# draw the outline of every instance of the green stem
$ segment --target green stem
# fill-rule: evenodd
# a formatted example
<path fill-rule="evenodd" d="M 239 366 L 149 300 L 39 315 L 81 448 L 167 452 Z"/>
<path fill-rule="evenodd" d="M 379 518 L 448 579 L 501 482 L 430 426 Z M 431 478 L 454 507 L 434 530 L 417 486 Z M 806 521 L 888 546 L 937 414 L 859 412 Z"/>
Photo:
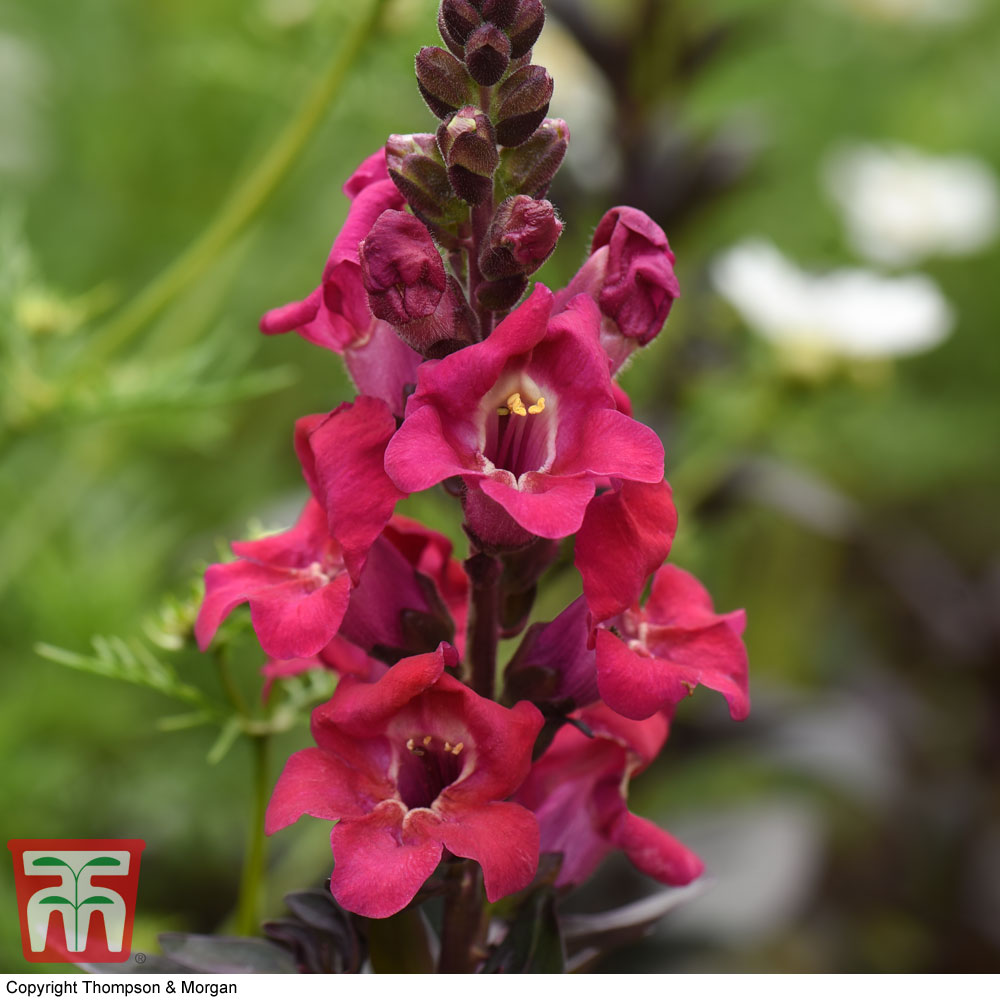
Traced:
<path fill-rule="evenodd" d="M 268 769 L 269 747 L 270 738 L 264 735 L 250 737 L 253 756 L 253 809 L 246 853 L 241 878 L 237 908 L 236 930 L 239 935 L 254 936 L 259 932 L 261 901 L 266 871 L 265 815 L 270 791 Z"/>
<path fill-rule="evenodd" d="M 354 29 L 318 79 L 298 110 L 254 169 L 231 193 L 206 229 L 159 275 L 148 285 L 107 325 L 97 332 L 89 345 L 86 372 L 98 367 L 140 331 L 223 251 L 259 211 L 292 167 L 332 101 L 336 97 L 365 44 L 377 28 L 388 0 L 373 0 L 367 14 Z"/>

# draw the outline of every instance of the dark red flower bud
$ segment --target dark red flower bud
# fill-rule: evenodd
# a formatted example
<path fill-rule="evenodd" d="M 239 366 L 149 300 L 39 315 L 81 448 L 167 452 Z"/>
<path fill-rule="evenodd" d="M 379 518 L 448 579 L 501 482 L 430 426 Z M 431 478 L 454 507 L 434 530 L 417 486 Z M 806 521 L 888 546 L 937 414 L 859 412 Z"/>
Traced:
<path fill-rule="evenodd" d="M 484 18 L 499 27 L 505 29 L 513 24 L 518 12 L 519 0 L 485 0 L 482 4 L 482 13 Z"/>
<path fill-rule="evenodd" d="M 500 81 L 509 64 L 511 44 L 506 34 L 494 24 L 483 24 L 472 32 L 465 43 L 465 63 L 472 78 L 482 86 L 492 86 Z"/>
<path fill-rule="evenodd" d="M 459 44 L 464 46 L 470 34 L 482 24 L 482 18 L 476 6 L 468 0 L 442 0 L 440 11 L 440 17 L 452 39 Z"/>
<path fill-rule="evenodd" d="M 382 213 L 359 248 L 363 282 L 368 293 L 371 310 L 376 317 L 398 327 L 433 314 L 441 299 L 446 286 L 446 271 L 439 252 L 426 226 L 412 215 L 401 211 L 389 210 Z"/>
<path fill-rule="evenodd" d="M 520 274 L 530 274 L 537 270 L 553 251 L 563 227 L 552 204 L 546 200 L 535 200 L 525 195 L 517 195 L 502 202 L 495 213 L 480 255 L 480 269 L 484 277 L 493 280 Z"/>
<path fill-rule="evenodd" d="M 431 111 L 439 118 L 445 119 L 473 99 L 473 84 L 464 65 L 451 53 L 438 47 L 423 47 L 415 59 L 415 68 L 420 92 Z"/>
<path fill-rule="evenodd" d="M 437 133 L 438 145 L 448 170 L 448 177 L 456 193 L 468 203 L 477 204 L 491 195 L 493 187 L 493 174 L 499 161 L 495 132 L 488 116 L 472 105 L 466 105 L 439 127 Z"/>
<path fill-rule="evenodd" d="M 464 60 L 464 46 L 453 37 L 448 29 L 443 17 L 443 12 L 439 10 L 437 24 L 440 36 L 445 43 L 454 55 L 460 60 Z"/>
<path fill-rule="evenodd" d="M 499 171 L 499 179 L 504 190 L 513 193 L 526 194 L 535 198 L 543 197 L 562 162 L 569 144 L 569 128 L 562 119 L 545 119 L 528 140 L 516 147 L 503 150 Z"/>
<path fill-rule="evenodd" d="M 486 282 L 479 285 L 476 296 L 481 307 L 490 311 L 505 311 L 511 309 L 520 299 L 527 287 L 528 281 L 527 276 L 521 274 Z"/>
<path fill-rule="evenodd" d="M 509 28 L 508 33 L 511 43 L 511 58 L 516 59 L 528 53 L 536 42 L 544 25 L 545 13 L 541 0 L 521 0 L 516 16 Z"/>
<path fill-rule="evenodd" d="M 553 91 L 553 80 L 542 66 L 529 65 L 513 73 L 499 88 L 496 132 L 499 142 L 505 146 L 517 146 L 526 141 L 537 129 L 545 117 Z"/>
<path fill-rule="evenodd" d="M 469 209 L 453 192 L 444 162 L 438 148 L 434 134 L 412 134 L 408 135 L 390 135 L 386 145 L 386 164 L 389 175 L 412 209 L 422 220 L 435 226 L 446 227 L 465 220 Z"/>

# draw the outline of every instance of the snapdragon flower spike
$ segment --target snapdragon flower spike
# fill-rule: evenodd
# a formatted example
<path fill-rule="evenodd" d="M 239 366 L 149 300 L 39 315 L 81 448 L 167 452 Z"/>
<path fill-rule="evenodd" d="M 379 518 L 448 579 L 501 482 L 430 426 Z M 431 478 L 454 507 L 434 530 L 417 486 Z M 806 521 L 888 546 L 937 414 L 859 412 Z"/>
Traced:
<path fill-rule="evenodd" d="M 301 418 L 295 426 L 295 446 L 306 482 L 326 513 L 330 535 L 338 539 L 343 549 L 343 559 L 353 581 L 358 582 L 369 550 L 388 522 L 398 501 L 404 496 L 386 475 L 384 468 L 385 447 L 397 427 L 389 407 L 382 400 L 360 395 L 353 403 L 344 403 L 328 414 L 317 414 Z"/>
<path fill-rule="evenodd" d="M 534 198 L 544 197 L 567 152 L 570 136 L 566 122 L 560 119 L 546 118 L 531 136 L 519 146 L 504 149 L 501 154 L 498 177 L 501 188 L 512 194 L 524 194 Z"/>
<path fill-rule="evenodd" d="M 295 526 L 286 532 L 257 540 L 231 543 L 238 558 L 233 562 L 211 565 L 205 573 L 205 596 L 195 624 L 195 635 L 202 651 L 206 649 L 223 621 L 238 604 L 249 602 L 253 626 L 261 646 L 269 656 L 281 660 L 312 656 L 328 644 L 337 632 L 348 607 L 351 583 L 340 544 L 329 533 L 326 515 L 320 504 L 311 497 Z"/>
<path fill-rule="evenodd" d="M 421 356 L 400 340 L 391 326 L 375 317 L 369 308 L 362 280 L 358 248 L 379 216 L 388 209 L 404 208 L 403 197 L 387 174 L 385 150 L 380 150 L 365 160 L 344 186 L 345 193 L 352 199 L 347 218 L 329 253 L 320 284 L 306 299 L 271 310 L 260 320 L 260 330 L 268 335 L 296 330 L 304 339 L 341 355 L 358 392 L 383 399 L 396 415 L 402 415 L 406 386 L 413 384 Z"/>
<path fill-rule="evenodd" d="M 499 162 L 495 131 L 489 117 L 472 104 L 463 107 L 439 126 L 436 135 L 439 148 L 446 165 L 450 183 L 457 195 L 470 204 L 475 205 L 493 195 L 493 174 Z"/>
<path fill-rule="evenodd" d="M 530 769 L 532 747 L 543 722 L 540 712 L 525 701 L 509 709 L 483 698 L 444 671 L 458 662 L 455 650 L 443 644 L 437 651 L 401 660 L 373 685 L 343 677 L 331 701 L 313 711 L 312 732 L 317 746 L 296 752 L 287 762 L 267 808 L 266 829 L 269 835 L 296 821 L 303 814 L 336 821 L 331 840 L 335 864 L 330 889 L 341 906 L 365 917 L 384 918 L 405 907 L 438 865 L 445 848 L 455 856 L 476 859 L 483 871 L 487 898 L 492 902 L 529 885 L 538 865 L 538 825 L 533 815 L 521 805 L 505 801 L 520 785 Z"/>
<path fill-rule="evenodd" d="M 529 139 L 545 118 L 553 92 L 554 84 L 551 77 L 543 67 L 529 64 L 513 72 L 497 89 L 495 121 L 497 138 L 502 146 L 517 146 Z"/>
<path fill-rule="evenodd" d="M 665 884 L 686 885 L 702 874 L 704 865 L 692 851 L 654 824 L 629 812 L 626 800 L 629 781 L 655 758 L 667 738 L 669 724 L 665 715 L 655 715 L 641 723 L 624 719 L 599 703 L 572 715 L 594 733 L 591 738 L 572 725 L 564 724 L 516 794 L 516 800 L 533 811 L 539 822 L 542 852 L 562 853 L 563 860 L 556 884 L 563 887 L 582 883 L 612 849 L 621 849 L 639 870 Z"/>
<path fill-rule="evenodd" d="M 612 373 L 616 372 L 636 348 L 646 345 L 660 332 L 680 291 L 674 268 L 675 259 L 663 230 L 642 211 L 628 207 L 616 207 L 604 215 L 593 237 L 590 257 L 559 297 L 557 308 L 577 294 L 586 293 L 597 302 L 602 314 L 601 341 L 608 355 Z"/>
<path fill-rule="evenodd" d="M 663 447 L 654 431 L 618 412 L 604 355 L 597 337 L 599 317 L 595 304 L 582 295 L 558 316 L 551 316 L 552 293 L 540 284 L 528 299 L 498 325 L 488 338 L 438 362 L 425 362 L 419 370 L 417 388 L 408 403 L 405 419 L 385 451 L 385 470 L 402 492 L 423 490 L 452 477 L 461 477 L 466 489 L 464 504 L 469 531 L 486 547 L 519 547 L 537 536 L 556 540 L 579 530 L 598 483 L 610 476 L 648 484 L 663 483 Z M 621 552 L 615 558 L 628 559 L 630 554 Z"/>
<path fill-rule="evenodd" d="M 636 605 L 612 619 L 602 622 L 595 634 L 597 683 L 602 699 L 615 711 L 631 719 L 643 719 L 664 708 L 671 708 L 702 684 L 724 695 L 733 719 L 744 719 L 750 712 L 747 653 L 741 638 L 745 625 L 745 611 L 716 615 L 710 595 L 694 576 L 670 564 L 661 568 L 655 575 L 650 596 L 644 607 Z"/>

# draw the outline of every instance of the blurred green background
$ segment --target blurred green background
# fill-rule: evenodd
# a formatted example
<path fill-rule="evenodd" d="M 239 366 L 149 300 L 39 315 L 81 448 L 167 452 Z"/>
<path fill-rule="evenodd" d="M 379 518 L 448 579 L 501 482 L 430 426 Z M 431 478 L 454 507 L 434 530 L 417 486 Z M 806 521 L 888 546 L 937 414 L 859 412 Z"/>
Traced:
<path fill-rule="evenodd" d="M 540 277 L 556 287 L 573 275 L 599 215 L 619 200 L 639 205 L 661 221 L 675 251 L 683 293 L 662 336 L 622 378 L 640 417 L 661 432 L 682 520 L 673 558 L 705 579 L 721 610 L 747 607 L 754 713 L 736 725 L 709 691 L 683 705 L 661 762 L 633 783 L 632 808 L 660 822 L 705 856 L 715 882 L 703 896 L 664 921 L 652 937 L 600 966 L 615 971 L 1000 971 L 1000 360 L 997 240 L 961 257 L 927 256 L 917 268 L 937 281 L 957 320 L 939 348 L 908 359 L 825 364 L 803 373 L 749 328 L 712 288 L 709 262 L 738 240 L 763 235 L 805 267 L 863 266 L 822 178 L 832 150 L 845 142 L 904 143 L 932 155 L 969 154 L 1000 167 L 1000 6 L 983 0 L 936 19 L 934 0 L 553 0 L 554 23 L 535 54 L 557 77 L 552 111 L 569 119 L 574 151 L 550 196 L 566 215 L 562 244 Z M 156 720 L 190 709 L 156 692 L 71 670 L 36 654 L 39 641 L 89 656 L 92 636 L 123 636 L 216 698 L 222 689 L 211 658 L 169 649 L 190 614 L 191 585 L 225 540 L 290 522 L 305 493 L 290 437 L 297 416 L 328 410 L 351 393 L 338 359 L 292 336 L 263 339 L 255 329 L 261 312 L 311 291 L 345 211 L 342 181 L 390 133 L 433 129 L 411 76 L 412 53 L 435 40 L 433 0 L 395 0 L 287 173 L 228 243 L 199 255 L 196 273 L 149 322 L 122 323 L 123 312 L 216 217 L 232 191 L 272 153 L 279 133 L 351 38 L 368 4 L 332 0 L 0 2 L 0 720 L 2 833 L 7 837 L 144 837 L 136 949 L 153 949 L 160 930 L 214 931 L 230 921 L 249 821 L 250 753 L 241 740 L 214 766 L 205 762 L 219 731 L 211 725 L 163 733 Z M 281 913 L 281 893 L 316 881 L 329 870 L 328 824 L 306 821 L 275 839 L 265 914 Z M 586 909 L 635 897 L 650 886 L 613 860 L 578 901 Z M 24 971 L 9 862 L 0 867 L 0 968 Z M 459 540 L 446 498 L 429 495 L 408 506 Z M 247 698 L 255 698 L 257 660 L 248 653 L 235 666 Z M 275 766 L 307 738 L 301 725 L 280 737 Z M 182 603 L 174 624 L 149 625 L 170 593 Z M 565 579 L 538 607 L 554 614 L 571 594 Z"/>

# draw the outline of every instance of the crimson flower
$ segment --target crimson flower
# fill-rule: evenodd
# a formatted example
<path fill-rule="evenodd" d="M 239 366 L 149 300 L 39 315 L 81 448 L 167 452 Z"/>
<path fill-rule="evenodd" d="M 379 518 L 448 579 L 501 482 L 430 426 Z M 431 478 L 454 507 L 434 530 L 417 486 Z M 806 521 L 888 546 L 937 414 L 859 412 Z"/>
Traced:
<path fill-rule="evenodd" d="M 551 622 L 531 627 L 507 669 L 507 691 L 555 704 L 569 702 L 582 707 L 600 698 L 614 711 L 631 719 L 645 719 L 662 710 L 671 711 L 700 684 L 724 694 L 734 719 L 744 719 L 749 713 L 747 653 L 740 637 L 745 623 L 745 611 L 716 615 L 706 589 L 690 574 L 674 566 L 662 566 L 654 577 L 650 596 L 644 607 L 636 603 L 621 613 L 597 623 L 584 597 L 578 598 Z"/>
<path fill-rule="evenodd" d="M 633 485 L 635 497 L 663 493 L 663 448 L 655 432 L 619 411 L 618 402 L 598 338 L 599 314 L 595 304 L 585 296 L 576 297 L 557 317 L 552 315 L 553 293 L 539 284 L 529 298 L 503 321 L 486 340 L 419 368 L 416 392 L 409 399 L 403 423 L 386 448 L 384 469 L 400 491 L 413 492 L 457 476 L 465 485 L 465 515 L 471 531 L 483 545 L 500 548 L 524 545 L 535 535 L 556 540 L 580 530 L 597 488 L 612 480 Z M 625 605 L 636 595 L 628 593 Z"/>
<path fill-rule="evenodd" d="M 624 719 L 600 703 L 572 715 L 594 734 L 590 738 L 570 723 L 561 727 L 550 746 L 534 765 L 515 799 L 533 811 L 539 823 L 542 852 L 561 853 L 564 857 L 556 885 L 578 884 L 585 880 L 609 852 L 616 848 L 623 850 L 638 869 L 662 882 L 673 885 L 686 885 L 701 874 L 704 865 L 693 852 L 654 824 L 629 812 L 626 801 L 629 780 L 644 769 L 656 756 L 666 740 L 670 723 L 662 713 L 640 722 Z"/>
<path fill-rule="evenodd" d="M 344 186 L 344 191 L 352 200 L 346 220 L 330 251 L 319 286 L 306 299 L 271 310 L 260 321 L 261 332 L 273 334 L 297 330 L 305 339 L 343 356 L 345 364 L 359 392 L 385 400 L 394 414 L 402 415 L 406 386 L 414 383 L 420 356 L 400 340 L 392 326 L 374 317 L 370 311 L 359 262 L 359 246 L 383 211 L 402 209 L 405 202 L 386 170 L 385 150 L 381 149 L 364 161 Z"/>
<path fill-rule="evenodd" d="M 317 500 L 310 498 L 295 526 L 288 531 L 253 541 L 236 541 L 230 546 L 239 558 L 232 562 L 211 565 L 205 573 L 205 596 L 194 628 L 200 649 L 205 650 L 222 622 L 237 605 L 249 601 L 252 623 L 261 646 L 269 656 L 282 660 L 312 656 L 329 642 L 337 632 L 348 606 L 351 586 L 341 545 L 329 534 L 326 514 Z"/>
<path fill-rule="evenodd" d="M 317 745 L 291 755 L 278 781 L 267 811 L 266 830 L 270 834 L 296 821 L 303 814 L 336 821 L 331 840 L 335 864 L 330 889 L 341 906 L 367 917 L 386 918 L 406 906 L 437 866 L 445 848 L 455 856 L 474 859 L 482 866 L 487 897 L 491 902 L 527 886 L 538 869 L 538 825 L 525 807 L 505 800 L 519 787 L 530 769 L 532 748 L 543 721 L 538 709 L 524 701 L 509 709 L 483 698 L 444 671 L 458 662 L 456 650 L 444 643 L 436 651 L 401 660 L 373 685 L 343 677 L 331 701 L 313 711 L 312 732 Z"/>

